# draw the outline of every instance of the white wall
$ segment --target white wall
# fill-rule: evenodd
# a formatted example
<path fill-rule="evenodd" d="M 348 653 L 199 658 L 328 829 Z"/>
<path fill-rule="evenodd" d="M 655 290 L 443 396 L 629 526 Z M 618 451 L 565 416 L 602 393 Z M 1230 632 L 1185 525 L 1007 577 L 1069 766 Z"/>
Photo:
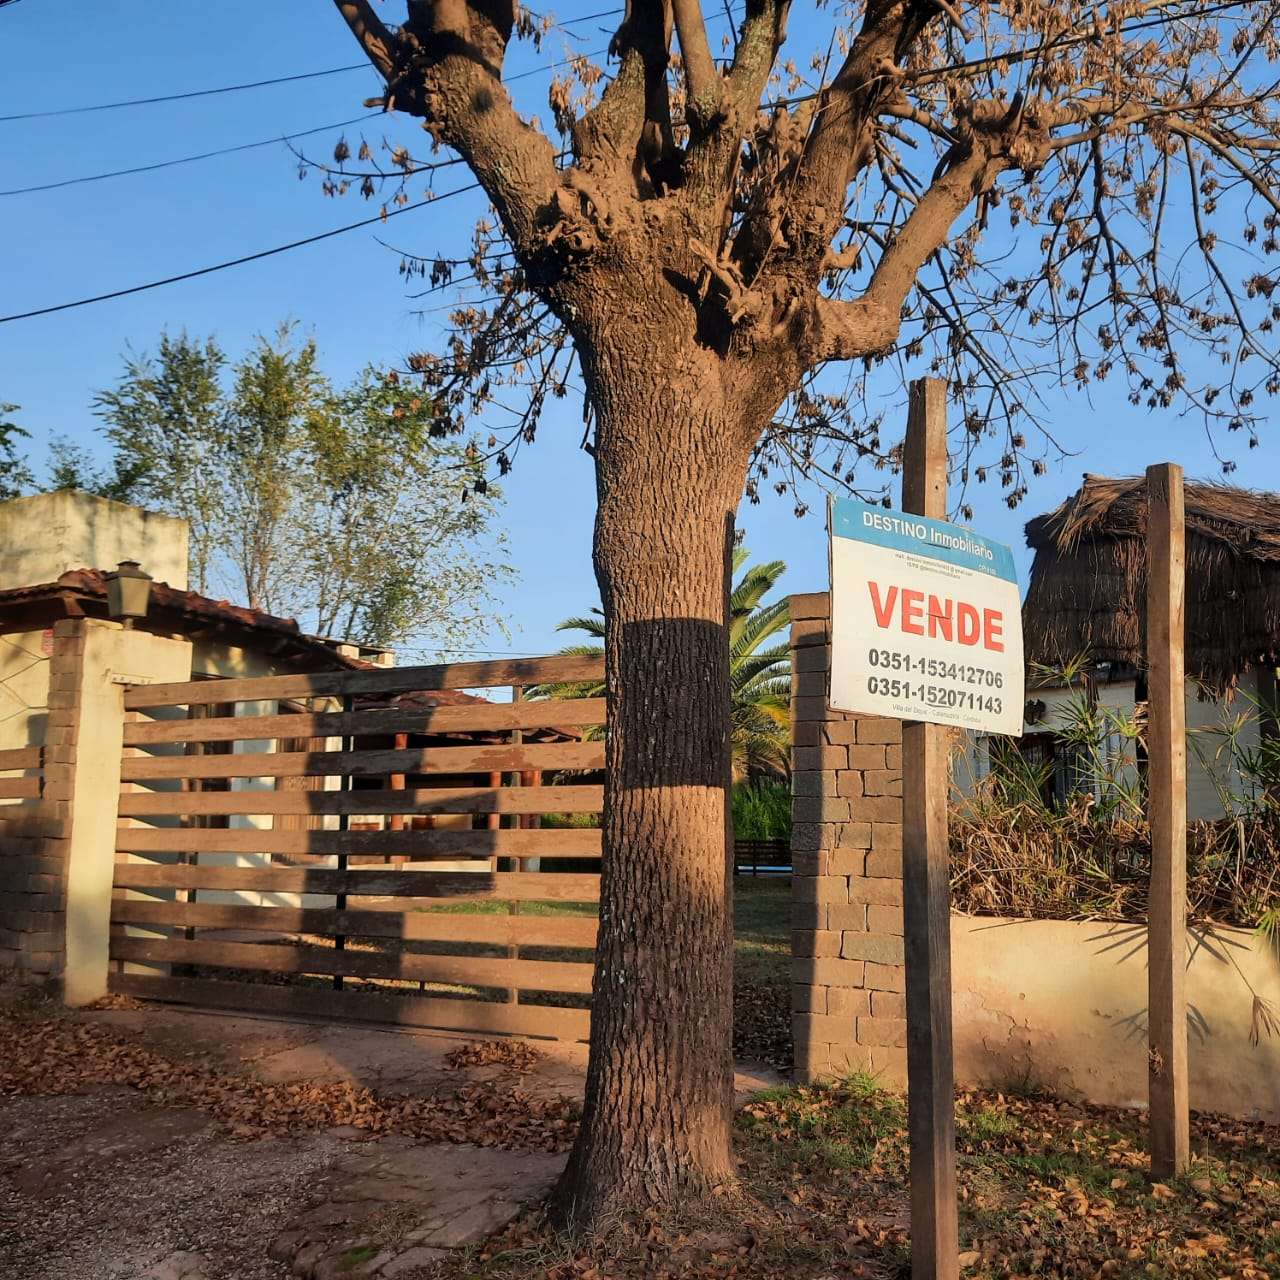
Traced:
<path fill-rule="evenodd" d="M 0 590 L 54 582 L 67 570 L 86 568 L 113 570 L 121 560 L 134 559 L 156 580 L 185 591 L 188 584 L 188 524 L 183 520 L 75 491 L 60 491 L 0 502 L 0 546 L 5 550 L 0 562 Z"/>
<path fill-rule="evenodd" d="M 1147 962 L 1145 925 L 1087 922 L 1010 920 L 952 915 L 952 953 L 956 1078 L 961 1084 L 1005 1088 L 1021 1083 L 1105 1105 L 1144 1106 L 1147 1095 Z M 1273 1122 L 1280 1121 L 1280 1039 L 1262 1032 L 1252 1045 L 1255 996 L 1280 1008 L 1280 958 L 1247 930 L 1220 928 L 1211 933 L 1191 930 L 1187 976 L 1190 1100 L 1191 1108 Z"/>

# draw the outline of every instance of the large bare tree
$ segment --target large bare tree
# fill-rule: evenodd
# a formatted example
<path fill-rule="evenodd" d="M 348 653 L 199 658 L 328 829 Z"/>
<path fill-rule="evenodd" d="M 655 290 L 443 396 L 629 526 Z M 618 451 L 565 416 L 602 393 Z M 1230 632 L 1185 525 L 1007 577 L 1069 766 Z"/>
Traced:
<path fill-rule="evenodd" d="M 737 506 L 765 477 L 784 489 L 795 466 L 844 480 L 860 455 L 887 460 L 874 417 L 859 420 L 860 380 L 889 361 L 942 373 L 964 404 L 958 464 L 966 483 L 997 473 L 1012 504 L 1024 493 L 1038 376 L 1081 385 L 1118 375 L 1136 403 L 1184 408 L 1253 436 L 1256 392 L 1280 386 L 1271 328 L 1277 217 L 1277 2 L 1205 3 L 1177 0 L 865 0 L 824 9 L 818 56 L 797 68 L 785 46 L 786 0 L 744 0 L 716 54 L 698 0 L 630 0 L 611 47 L 612 79 L 579 58 L 550 94 L 558 142 L 518 112 L 502 77 L 510 42 L 550 28 L 509 0 L 411 0 L 394 26 L 367 0 L 334 2 L 386 85 L 383 107 L 412 115 L 474 173 L 496 213 L 464 261 L 486 297 L 460 309 L 450 350 L 409 362 L 438 393 L 443 431 L 493 400 L 495 386 L 522 378 L 527 395 L 514 432 L 530 439 L 546 397 L 564 393 L 567 360 L 579 362 L 599 492 L 593 558 L 607 617 L 607 680 L 611 699 L 601 916 L 585 1118 L 559 1197 L 567 1218 L 589 1221 L 611 1206 L 700 1196 L 731 1180 L 731 893 L 726 844 L 729 731 L 725 579 Z M 395 149 L 384 168 L 365 144 L 357 158 L 340 143 L 328 189 L 361 180 L 366 194 L 437 164 Z M 416 264 L 439 288 L 461 265 L 443 259 Z M 854 362 L 850 381 L 818 376 L 831 362 Z"/>

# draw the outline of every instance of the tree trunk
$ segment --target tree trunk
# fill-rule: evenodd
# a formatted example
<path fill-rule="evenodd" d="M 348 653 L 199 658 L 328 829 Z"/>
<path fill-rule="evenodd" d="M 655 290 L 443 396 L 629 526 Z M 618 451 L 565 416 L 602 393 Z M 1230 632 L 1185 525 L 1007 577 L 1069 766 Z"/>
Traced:
<path fill-rule="evenodd" d="M 747 458 L 740 425 L 728 421 L 713 377 L 639 385 L 634 375 L 592 388 L 598 423 L 596 450 L 598 500 L 593 556 L 607 621 L 606 674 L 609 704 L 600 925 L 593 993 L 591 1042 L 582 1128 L 557 1199 L 565 1222 L 590 1223 L 607 1210 L 688 1201 L 732 1180 L 732 891 L 728 807 L 731 770 L 727 614 L 729 554 Z M 669 373 L 671 359 L 652 366 Z"/>

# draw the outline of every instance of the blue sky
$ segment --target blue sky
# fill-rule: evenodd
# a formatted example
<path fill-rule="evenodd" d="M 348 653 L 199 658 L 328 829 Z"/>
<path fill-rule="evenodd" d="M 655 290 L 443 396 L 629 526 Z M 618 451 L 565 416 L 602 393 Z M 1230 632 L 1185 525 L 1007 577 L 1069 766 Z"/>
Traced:
<path fill-rule="evenodd" d="M 256 333 L 291 317 L 316 334 L 329 375 L 340 382 L 368 363 L 392 363 L 438 336 L 438 317 L 417 317 L 397 273 L 399 258 L 374 237 L 420 252 L 459 252 L 482 205 L 467 197 L 258 263 L 116 301 L 0 326 L 0 400 L 20 403 L 19 420 L 40 439 L 59 433 L 93 446 L 92 395 L 116 379 L 124 346 L 150 347 L 164 327 L 216 334 L 226 349 L 238 353 Z M 0 198 L 0 313 L 6 315 L 175 274 L 320 232 L 375 212 L 360 199 L 325 200 L 314 175 L 301 182 L 287 149 L 275 146 L 133 177 Z M 151 0 L 84 0 L 67 6 L 25 0 L 0 9 L 0 116 L 208 88 L 358 63 L 359 54 L 332 7 L 317 0 L 227 0 L 217 5 Z M 274 87 L 154 106 L 0 124 L 1 189 L 48 182 L 255 141 L 356 117 L 378 85 L 371 71 L 361 70 Z M 594 490 L 589 457 L 580 451 L 581 407 L 564 401 L 507 481 L 507 522 L 520 579 L 506 599 L 514 640 L 494 634 L 479 644 L 496 651 L 542 652 L 561 643 L 554 622 L 594 602 L 590 544 Z M 974 489 L 975 529 L 1013 544 L 1025 575 L 1021 523 L 1074 490 L 1083 470 L 1132 474 L 1154 461 L 1180 461 L 1192 477 L 1219 474 L 1199 421 L 1130 408 L 1116 389 L 1093 401 L 1048 387 L 1052 424 L 1074 455 L 1052 463 L 1018 512 L 1007 511 L 996 484 Z M 796 521 L 787 497 L 743 507 L 741 521 L 754 556 L 787 561 L 786 591 L 823 589 L 827 574 L 822 502 L 815 492 L 810 517 Z M 1219 444 L 1242 464 L 1234 480 L 1253 487 L 1280 488 L 1275 444 L 1266 434 L 1252 454 L 1233 439 Z M 613 19 L 575 25 L 575 51 L 593 52 L 606 46 Z M 365 136 L 403 138 L 422 154 L 424 135 L 409 121 L 393 119 Z M 520 81 L 520 104 L 544 115 L 548 73 Z M 562 20 L 599 11 L 610 5 L 584 0 L 554 9 Z M 299 143 L 319 157 L 331 153 L 337 130 Z M 437 193 L 468 181 L 461 167 L 438 175 Z M 797 10 L 792 27 L 800 42 L 819 20 Z M 508 66 L 513 73 L 535 65 L 523 48 Z M 563 36 L 551 36 L 547 57 L 563 57 Z"/>

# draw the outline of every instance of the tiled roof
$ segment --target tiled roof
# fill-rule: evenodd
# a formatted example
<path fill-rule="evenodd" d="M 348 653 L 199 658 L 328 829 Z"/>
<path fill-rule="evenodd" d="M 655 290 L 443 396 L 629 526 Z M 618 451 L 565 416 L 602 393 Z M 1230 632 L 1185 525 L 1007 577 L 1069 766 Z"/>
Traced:
<path fill-rule="evenodd" d="M 282 654 L 288 652 L 332 669 L 365 668 L 373 665 L 362 659 L 343 655 L 330 643 L 301 631 L 296 621 L 171 586 L 162 582 L 153 582 L 148 617 L 149 627 L 184 632 L 207 628 L 235 630 L 257 639 L 268 652 Z M 89 568 L 67 571 L 55 582 L 0 591 L 0 612 L 14 612 L 26 604 L 62 601 L 69 605 L 68 613 L 104 616 L 107 596 L 106 572 Z"/>

